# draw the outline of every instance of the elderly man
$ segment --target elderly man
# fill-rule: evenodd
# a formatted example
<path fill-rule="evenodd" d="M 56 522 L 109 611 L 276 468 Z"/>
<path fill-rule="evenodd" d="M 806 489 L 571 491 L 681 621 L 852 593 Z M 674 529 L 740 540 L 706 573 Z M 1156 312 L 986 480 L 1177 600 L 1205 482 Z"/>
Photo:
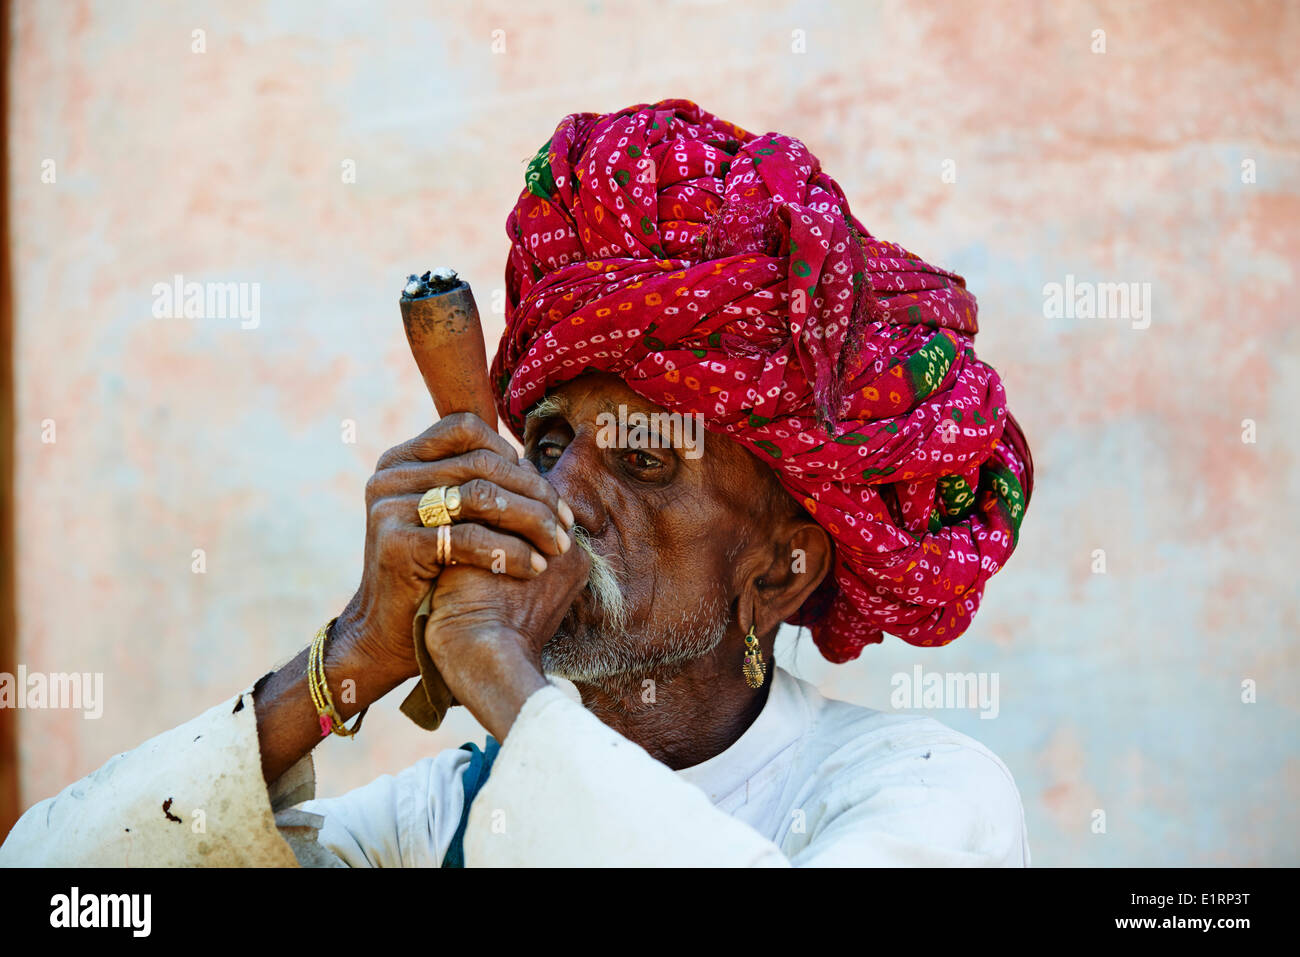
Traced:
<path fill-rule="evenodd" d="M 231 700 L 127 753 L 25 814 L 0 850 L 3 864 L 273 864 L 423 866 L 471 864 L 1028 865 L 1020 796 L 1005 765 L 982 745 L 926 717 L 886 714 L 830 700 L 771 662 L 780 623 L 806 625 L 826 658 L 845 662 L 888 632 L 916 645 L 946 645 L 969 627 L 987 580 L 1011 555 L 1032 486 L 1032 460 L 995 372 L 975 357 L 976 306 L 962 279 L 868 233 L 805 145 L 781 134 L 753 135 L 681 99 L 565 118 L 528 168 L 525 189 L 509 219 L 508 323 L 492 368 L 501 416 L 523 445 L 523 455 L 474 415 L 453 415 L 383 456 L 369 486 L 364 580 L 349 606 L 295 659 Z M 312 747 L 404 681 L 434 671 L 491 734 L 487 747 L 447 751 L 336 799 L 313 800 Z M 432 584 L 432 597 L 415 644 L 410 626 Z M 548 681 L 547 673 L 572 680 L 581 702 Z M 691 420 L 708 426 L 702 444 L 686 441 Z"/>

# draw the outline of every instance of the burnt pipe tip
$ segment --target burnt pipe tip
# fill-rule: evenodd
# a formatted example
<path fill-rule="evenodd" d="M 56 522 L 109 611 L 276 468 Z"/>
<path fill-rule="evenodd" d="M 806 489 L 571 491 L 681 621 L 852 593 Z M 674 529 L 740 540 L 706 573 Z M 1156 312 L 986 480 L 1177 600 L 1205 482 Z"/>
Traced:
<path fill-rule="evenodd" d="M 405 302 L 445 293 L 467 285 L 464 281 L 459 279 L 455 270 L 448 267 L 442 267 L 427 271 L 422 275 L 410 274 L 403 287 L 401 297 Z"/>

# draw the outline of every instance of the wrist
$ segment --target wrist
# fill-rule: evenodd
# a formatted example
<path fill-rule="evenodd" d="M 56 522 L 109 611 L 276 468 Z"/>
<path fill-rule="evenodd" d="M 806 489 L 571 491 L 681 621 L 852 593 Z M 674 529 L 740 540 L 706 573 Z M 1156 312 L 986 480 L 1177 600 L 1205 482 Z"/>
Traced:
<path fill-rule="evenodd" d="M 383 619 L 394 617 L 381 615 L 376 609 L 358 605 L 355 598 L 340 614 L 331 630 L 331 641 L 340 646 L 340 655 L 366 665 L 368 671 L 377 675 L 390 675 L 399 683 L 420 673 L 412 644 L 410 621 L 414 620 L 414 608 L 404 630 L 400 623 L 386 623 Z"/>
<path fill-rule="evenodd" d="M 358 712 L 381 698 L 419 670 L 410 672 L 393 662 L 391 658 L 386 659 L 371 652 L 364 641 L 358 640 L 344 627 L 341 617 L 329 631 L 324 648 L 324 665 L 326 681 L 336 709 L 344 720 L 348 720 Z"/>

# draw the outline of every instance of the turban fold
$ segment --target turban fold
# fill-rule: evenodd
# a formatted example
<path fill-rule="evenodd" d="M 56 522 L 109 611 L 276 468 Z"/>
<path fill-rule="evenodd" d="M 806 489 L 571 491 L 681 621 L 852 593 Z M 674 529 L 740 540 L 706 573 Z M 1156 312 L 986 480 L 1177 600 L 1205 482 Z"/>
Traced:
<path fill-rule="evenodd" d="M 834 570 L 790 622 L 809 626 L 819 650 L 831 661 L 848 661 L 888 632 L 916 645 L 944 645 L 965 632 L 978 608 L 985 583 L 1011 555 L 1032 489 L 1032 460 L 996 372 L 976 357 L 977 305 L 961 277 L 925 262 L 896 244 L 874 238 L 852 214 L 843 192 L 803 143 L 780 133 L 752 134 L 686 100 L 672 99 L 607 113 L 566 116 L 527 167 L 524 189 L 506 224 L 512 245 L 506 268 L 507 322 L 492 369 L 502 419 L 521 438 L 526 410 L 557 385 L 592 370 L 614 373 L 642 398 L 677 413 L 701 413 L 710 429 L 730 436 L 773 468 L 783 485 L 835 542 Z"/>

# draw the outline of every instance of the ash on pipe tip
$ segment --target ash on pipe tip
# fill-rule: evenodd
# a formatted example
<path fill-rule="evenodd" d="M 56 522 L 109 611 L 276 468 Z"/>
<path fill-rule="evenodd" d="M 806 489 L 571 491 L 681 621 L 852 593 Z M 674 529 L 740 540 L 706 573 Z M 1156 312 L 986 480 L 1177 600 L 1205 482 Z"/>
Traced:
<path fill-rule="evenodd" d="M 447 292 L 460 284 L 456 271 L 448 267 L 440 267 L 433 270 L 427 271 L 421 276 L 411 274 L 408 278 L 402 292 L 402 298 L 407 299 L 416 299 Z"/>

